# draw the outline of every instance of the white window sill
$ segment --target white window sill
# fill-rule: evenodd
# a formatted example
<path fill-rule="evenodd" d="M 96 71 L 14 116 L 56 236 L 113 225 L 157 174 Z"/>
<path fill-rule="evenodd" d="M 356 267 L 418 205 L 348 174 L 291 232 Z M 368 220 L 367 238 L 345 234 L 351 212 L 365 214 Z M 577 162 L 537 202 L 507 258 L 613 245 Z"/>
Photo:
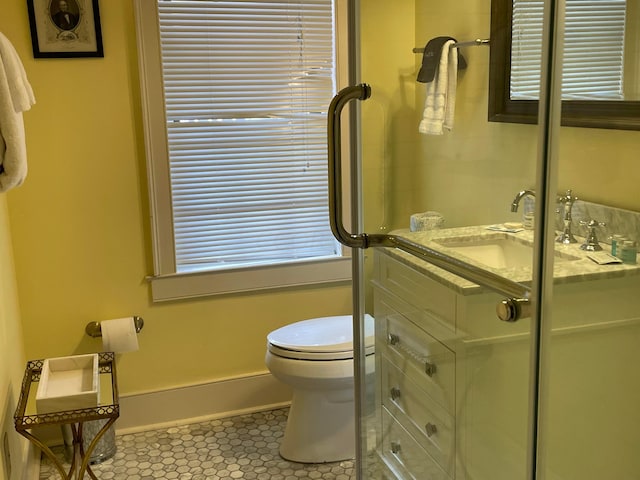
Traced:
<path fill-rule="evenodd" d="M 351 257 L 347 256 L 338 258 L 318 261 L 242 268 L 237 269 L 164 275 L 149 277 L 152 289 L 152 298 L 154 302 L 158 302 L 200 297 L 298 286 L 351 281 Z"/>

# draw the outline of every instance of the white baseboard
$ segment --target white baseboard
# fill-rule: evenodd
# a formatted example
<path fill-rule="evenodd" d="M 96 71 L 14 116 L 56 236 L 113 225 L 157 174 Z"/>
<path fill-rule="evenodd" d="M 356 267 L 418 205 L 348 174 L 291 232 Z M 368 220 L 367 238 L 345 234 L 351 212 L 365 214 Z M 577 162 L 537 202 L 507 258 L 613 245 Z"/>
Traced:
<path fill-rule="evenodd" d="M 194 423 L 211 419 L 222 418 L 277 408 L 289 405 L 291 400 L 291 389 L 277 380 L 268 372 L 203 384 L 145 393 L 120 396 L 120 416 L 115 424 L 116 433 L 130 433 L 182 424 Z"/>

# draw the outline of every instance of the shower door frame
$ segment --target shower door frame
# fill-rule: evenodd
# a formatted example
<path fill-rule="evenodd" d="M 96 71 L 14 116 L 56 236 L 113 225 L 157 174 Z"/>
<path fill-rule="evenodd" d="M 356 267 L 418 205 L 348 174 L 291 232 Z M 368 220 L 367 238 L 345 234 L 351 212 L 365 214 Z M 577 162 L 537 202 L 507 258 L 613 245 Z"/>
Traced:
<path fill-rule="evenodd" d="M 534 251 L 530 297 L 530 313 L 532 327 L 530 333 L 530 353 L 528 425 L 527 480 L 536 480 L 540 470 L 540 443 L 539 431 L 542 403 L 541 387 L 544 383 L 546 338 L 550 335 L 553 283 L 554 241 L 555 237 L 554 222 L 549 219 L 554 219 L 557 184 L 558 158 L 558 136 L 560 125 L 561 99 L 562 57 L 558 52 L 562 52 L 563 43 L 562 28 L 564 0 L 545 0 L 544 7 L 540 90 L 538 113 L 538 143 L 536 177 L 536 191 L 537 209 L 540 214 L 535 216 L 534 233 Z M 356 407 L 356 451 L 358 455 L 355 470 L 357 480 L 366 480 L 362 458 L 366 453 L 366 429 L 363 421 L 366 398 L 363 322 L 365 311 L 364 299 L 365 285 L 364 262 L 364 245 L 353 245 L 352 258 L 353 296 L 354 360 Z M 352 166 L 350 173 L 352 231 L 359 232 L 363 230 L 362 206 L 361 133 L 359 129 L 358 108 L 351 108 L 349 112 L 349 126 L 351 142 L 350 161 Z M 350 0 L 348 5 L 349 47 L 349 85 L 356 85 L 360 79 L 359 62 L 360 40 L 358 17 L 361 0 Z"/>

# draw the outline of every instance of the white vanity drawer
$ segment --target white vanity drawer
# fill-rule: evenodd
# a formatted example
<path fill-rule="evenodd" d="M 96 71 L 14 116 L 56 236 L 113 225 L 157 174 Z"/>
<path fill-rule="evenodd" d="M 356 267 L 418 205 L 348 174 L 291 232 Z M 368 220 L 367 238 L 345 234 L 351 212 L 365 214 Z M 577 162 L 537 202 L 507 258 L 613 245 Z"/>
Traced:
<path fill-rule="evenodd" d="M 382 414 L 382 422 L 384 432 L 381 455 L 391 470 L 400 474 L 399 478 L 421 480 L 450 480 L 450 478 L 429 455 L 413 438 L 384 408 Z"/>
<path fill-rule="evenodd" d="M 431 456 L 438 463 L 442 469 L 451 476 L 454 472 L 455 433 L 455 419 L 441 407 L 431 400 L 428 394 L 406 376 L 395 366 L 382 358 L 381 371 L 382 404 Z"/>
<path fill-rule="evenodd" d="M 434 321 L 441 322 L 454 332 L 456 325 L 456 296 L 454 291 L 416 271 L 406 265 L 382 252 L 376 252 L 376 278 L 379 285 L 412 305 L 416 306 L 425 314 L 432 317 Z"/>
<path fill-rule="evenodd" d="M 393 309 L 385 295 L 377 295 L 376 302 L 376 352 L 383 353 L 408 376 L 430 395 L 434 400 L 452 414 L 455 410 L 455 353 L 437 340 Z"/>

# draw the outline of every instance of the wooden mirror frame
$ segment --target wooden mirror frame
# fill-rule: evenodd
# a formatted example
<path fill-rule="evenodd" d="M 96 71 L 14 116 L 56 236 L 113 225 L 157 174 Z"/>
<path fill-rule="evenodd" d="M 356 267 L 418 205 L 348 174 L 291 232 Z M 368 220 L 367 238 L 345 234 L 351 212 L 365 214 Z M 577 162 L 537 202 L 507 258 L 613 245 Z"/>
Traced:
<path fill-rule="evenodd" d="M 512 11 L 512 0 L 491 0 L 491 35 L 490 54 L 488 120 L 495 122 L 535 124 L 537 120 L 538 100 L 510 100 L 511 51 Z M 562 100 L 561 126 L 632 130 L 640 130 L 640 101 L 592 101 Z"/>

